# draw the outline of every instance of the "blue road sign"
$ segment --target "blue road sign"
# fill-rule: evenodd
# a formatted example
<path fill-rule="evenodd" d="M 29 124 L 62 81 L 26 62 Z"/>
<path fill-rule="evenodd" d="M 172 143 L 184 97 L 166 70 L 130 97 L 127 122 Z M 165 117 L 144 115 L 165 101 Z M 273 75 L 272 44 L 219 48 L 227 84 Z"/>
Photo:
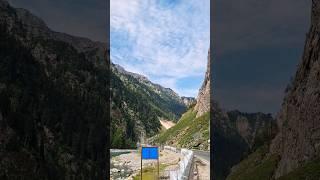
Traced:
<path fill-rule="evenodd" d="M 141 151 L 142 159 L 158 159 L 159 157 L 158 151 L 158 147 L 142 147 L 142 153 Z"/>

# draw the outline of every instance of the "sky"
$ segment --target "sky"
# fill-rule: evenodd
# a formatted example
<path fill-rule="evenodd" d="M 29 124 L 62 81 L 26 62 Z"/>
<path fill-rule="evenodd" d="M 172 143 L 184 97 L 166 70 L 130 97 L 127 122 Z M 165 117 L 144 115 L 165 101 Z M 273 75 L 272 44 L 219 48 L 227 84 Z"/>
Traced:
<path fill-rule="evenodd" d="M 290 80 L 294 75 L 302 56 L 306 34 L 309 28 L 310 20 L 311 1 L 291 0 L 216 0 L 213 9 L 213 17 L 211 25 L 213 29 L 212 35 L 214 48 L 213 53 L 214 58 L 213 63 L 213 99 L 217 100 L 221 107 L 227 110 L 237 109 L 246 112 L 260 112 L 276 114 L 280 109 L 283 99 L 285 93 L 285 89 Z"/>
<path fill-rule="evenodd" d="M 127 70 L 145 75 L 151 80 L 164 86 L 172 88 L 181 95 L 188 96 L 196 96 L 204 76 L 209 45 L 209 25 L 211 25 L 214 50 L 212 50 L 213 58 L 212 72 L 213 76 L 213 96 L 224 109 L 231 110 L 236 109 L 246 112 L 262 112 L 275 114 L 279 111 L 284 95 L 285 88 L 295 73 L 298 64 L 301 60 L 305 38 L 309 28 L 311 1 L 291 0 L 213 0 L 213 16 L 209 22 L 210 0 L 110 0 L 111 8 L 110 30 L 111 34 L 111 52 L 112 60 L 126 68 Z M 44 20 L 48 25 L 53 30 L 104 42 L 107 42 L 106 26 L 106 0 L 100 0 L 12 0 L 7 0 L 15 7 L 21 7 L 27 9 Z"/>
<path fill-rule="evenodd" d="M 55 31 L 62 32 L 77 36 L 84 37 L 88 38 L 95 41 L 107 42 L 107 36 L 106 29 L 107 25 L 106 21 L 107 17 L 106 8 L 107 10 L 107 5 L 105 0 L 7 0 L 13 7 L 19 8 L 23 8 L 29 10 L 30 12 L 44 20 L 48 27 Z"/>
<path fill-rule="evenodd" d="M 210 0 L 131 0 L 110 0 L 110 36 L 111 60 L 115 63 L 120 65 L 128 71 L 137 73 L 145 76 L 153 82 L 172 89 L 181 96 L 185 96 L 196 97 L 205 75 L 210 39 Z"/>

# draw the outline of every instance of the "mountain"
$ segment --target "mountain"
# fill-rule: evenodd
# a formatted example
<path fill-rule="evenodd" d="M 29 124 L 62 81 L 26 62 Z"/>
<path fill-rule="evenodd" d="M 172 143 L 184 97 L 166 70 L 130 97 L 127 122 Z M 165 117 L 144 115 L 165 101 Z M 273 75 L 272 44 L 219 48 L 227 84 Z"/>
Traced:
<path fill-rule="evenodd" d="M 277 125 L 279 130 L 274 139 L 266 146 L 260 148 L 251 154 L 234 168 L 233 172 L 229 175 L 229 179 L 245 179 L 248 177 L 263 179 L 319 179 L 320 175 L 320 94 L 320 59 L 319 48 L 320 10 L 320 1 L 312 1 L 312 5 L 311 26 L 305 42 L 304 52 L 293 81 L 287 88 L 287 93 L 285 97 L 280 111 L 277 117 Z"/>
<path fill-rule="evenodd" d="M 219 180 L 221 179 L 225 179 L 230 172 L 233 165 L 235 165 L 241 161 L 249 153 L 264 145 L 264 142 L 272 139 L 276 132 L 275 122 L 270 114 L 258 113 L 246 113 L 235 110 L 231 111 L 225 111 L 220 108 L 217 102 L 213 102 L 213 108 L 212 112 L 213 126 L 214 150 L 215 154 L 213 171 L 214 178 Z"/>
<path fill-rule="evenodd" d="M 270 149 L 272 154 L 273 153 L 279 154 L 281 158 L 274 176 L 278 177 L 286 174 L 294 169 L 299 167 L 308 162 L 315 159 L 320 158 L 320 78 L 319 34 L 318 33 L 320 29 L 320 1 L 313 1 L 312 8 L 311 26 L 306 41 L 302 60 L 298 67 L 294 80 L 290 86 L 277 119 L 279 127 L 279 132 L 273 141 Z"/>
<path fill-rule="evenodd" d="M 151 140 L 152 142 L 160 144 L 167 144 L 179 147 L 199 149 L 204 150 L 208 150 L 210 147 L 210 140 L 209 142 L 210 134 L 210 129 L 209 124 L 210 114 L 209 110 L 210 104 L 210 51 L 208 57 L 207 69 L 204 81 L 199 91 L 196 103 L 190 104 L 187 111 L 182 116 L 179 120 L 176 125 L 154 137 Z"/>
<path fill-rule="evenodd" d="M 106 45 L 102 43 L 90 41 L 89 39 L 71 36 L 66 34 L 51 31 L 42 20 L 36 17 L 26 10 L 13 8 L 5 0 L 0 0 L 0 124 L 0 179 L 105 179 L 107 158 L 106 148 L 108 127 L 107 122 L 109 115 L 108 91 L 109 67 L 107 61 L 104 57 Z"/>
<path fill-rule="evenodd" d="M 196 117 L 202 116 L 205 113 L 210 111 L 210 88 L 211 84 L 210 75 L 210 64 L 211 66 L 210 59 L 210 49 L 208 53 L 207 66 L 207 70 L 205 74 L 205 78 L 201 87 L 198 94 L 197 98 L 197 102 L 194 108 L 194 112 L 195 110 L 197 113 Z"/>
<path fill-rule="evenodd" d="M 245 113 L 235 110 L 233 111 L 228 111 L 227 114 L 231 125 L 239 134 L 244 140 L 248 146 L 248 148 L 252 150 L 264 144 L 264 142 L 272 140 L 270 138 L 274 136 L 276 132 L 276 123 L 272 117 L 271 114 L 265 114 L 260 112 L 256 113 Z"/>
<path fill-rule="evenodd" d="M 137 142 L 144 142 L 145 139 L 158 133 L 161 128 L 160 119 L 165 119 L 175 121 L 180 118 L 181 114 L 186 111 L 186 106 L 183 101 L 183 100 L 179 95 L 169 88 L 165 88 L 157 84 L 153 83 L 145 77 L 141 75 L 127 71 L 119 65 L 111 63 L 111 99 L 112 103 L 111 108 L 111 148 L 122 148 L 135 147 Z"/>
<path fill-rule="evenodd" d="M 195 102 L 196 104 L 196 99 L 193 97 L 186 97 L 182 96 L 181 99 L 185 105 L 186 106 L 188 107 L 194 104 Z"/>

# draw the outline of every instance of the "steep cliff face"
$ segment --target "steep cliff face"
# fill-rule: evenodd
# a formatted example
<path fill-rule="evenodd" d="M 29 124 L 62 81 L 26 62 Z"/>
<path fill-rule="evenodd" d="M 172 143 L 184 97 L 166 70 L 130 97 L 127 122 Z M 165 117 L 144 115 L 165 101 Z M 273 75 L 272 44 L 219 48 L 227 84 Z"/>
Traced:
<path fill-rule="evenodd" d="M 320 1 L 314 0 L 312 6 L 312 16 L 311 25 L 305 44 L 304 52 L 293 82 L 284 100 L 278 119 L 279 132 L 273 141 L 270 149 L 272 153 L 276 153 L 280 155 L 281 158 L 276 171 L 276 177 L 286 174 L 306 162 L 314 159 L 320 157 L 320 48 L 319 36 L 320 26 Z"/>
<path fill-rule="evenodd" d="M 207 70 L 206 72 L 204 81 L 199 91 L 197 98 L 197 102 L 194 108 L 194 109 L 197 113 L 196 117 L 200 117 L 201 116 L 205 113 L 209 111 L 210 111 L 210 73 L 210 53 L 210 49 L 208 53 L 207 64 Z"/>
<path fill-rule="evenodd" d="M 235 128 L 240 135 L 245 141 L 248 145 L 251 150 L 255 149 L 257 147 L 262 145 L 266 142 L 270 141 L 274 136 L 276 132 L 276 126 L 275 121 L 272 117 L 271 114 L 257 113 L 245 113 L 237 111 L 229 111 L 228 113 L 227 111 L 228 117 L 228 118 L 232 127 Z"/>
<path fill-rule="evenodd" d="M 106 179 L 106 163 L 107 123 L 109 109 L 108 80 L 108 65 L 102 54 L 106 47 L 101 43 L 96 43 L 84 38 L 79 38 L 51 31 L 44 22 L 25 10 L 12 8 L 7 2 L 0 0 L 0 124 L 0 179 Z"/>
<path fill-rule="evenodd" d="M 186 104 L 190 104 L 187 112 L 183 114 L 179 120 L 176 125 L 164 132 L 157 136 L 153 138 L 153 141 L 163 144 L 163 143 L 179 147 L 200 149 L 203 150 L 209 150 L 210 146 L 210 140 L 209 142 L 210 134 L 210 129 L 209 125 L 210 117 L 210 59 L 210 52 L 209 50 L 207 61 L 207 70 L 205 76 L 204 82 L 199 90 L 198 96 L 196 102 L 194 102 L 193 98 L 181 98 Z"/>

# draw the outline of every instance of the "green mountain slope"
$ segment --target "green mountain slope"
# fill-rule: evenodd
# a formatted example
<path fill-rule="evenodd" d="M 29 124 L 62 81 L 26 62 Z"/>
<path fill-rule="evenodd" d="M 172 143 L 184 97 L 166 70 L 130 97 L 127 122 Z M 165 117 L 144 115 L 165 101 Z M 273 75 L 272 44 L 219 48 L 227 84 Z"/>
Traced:
<path fill-rule="evenodd" d="M 112 103 L 111 108 L 111 148 L 122 148 L 135 147 L 137 141 L 143 141 L 142 139 L 152 136 L 159 132 L 161 125 L 159 119 L 161 118 L 171 120 L 177 120 L 186 109 L 186 106 L 181 98 L 172 90 L 153 83 L 144 77 L 140 75 L 125 71 L 121 66 L 112 64 L 111 67 L 111 99 Z"/>
<path fill-rule="evenodd" d="M 208 112 L 199 117 L 195 118 L 197 113 L 193 107 L 187 111 L 181 118 L 176 125 L 160 134 L 155 138 L 154 142 L 162 144 L 166 144 L 171 145 L 178 147 L 182 147 L 192 149 L 192 148 L 197 149 L 201 149 L 206 150 L 210 147 L 208 141 L 210 136 L 209 129 L 209 123 L 210 113 Z"/>
<path fill-rule="evenodd" d="M 295 169 L 286 175 L 283 176 L 278 179 L 279 180 L 307 180 L 318 180 L 320 176 L 320 160 L 319 159 L 311 161 L 296 169 Z"/>
<path fill-rule="evenodd" d="M 247 158 L 237 165 L 238 166 L 233 167 L 231 172 L 227 178 L 227 180 L 268 180 L 272 179 L 274 170 L 276 169 L 279 160 L 278 156 L 274 155 L 269 155 L 267 154 L 269 145 L 265 145 L 260 147 L 254 152 L 255 153 L 250 154 Z"/>
<path fill-rule="evenodd" d="M 270 180 L 274 179 L 274 173 L 278 165 L 280 159 L 278 155 L 269 153 L 269 146 L 265 145 L 259 148 L 238 164 L 233 167 L 232 171 L 228 176 L 227 180 Z M 276 179 L 279 180 L 302 180 L 306 179 L 311 180 L 318 180 L 320 176 L 320 160 L 313 160 L 296 169 L 285 175 Z"/>
<path fill-rule="evenodd" d="M 195 148 L 193 149 L 210 150 L 210 130 L 210 124 L 209 126 L 210 118 L 210 81 L 211 83 L 210 74 L 210 50 L 208 53 L 207 69 L 203 83 L 200 89 L 198 95 L 197 100 L 193 105 L 189 105 L 189 109 L 179 120 L 176 125 L 154 137 L 149 140 L 155 143 L 167 144 L 179 147 L 189 148 L 190 149 Z"/>

